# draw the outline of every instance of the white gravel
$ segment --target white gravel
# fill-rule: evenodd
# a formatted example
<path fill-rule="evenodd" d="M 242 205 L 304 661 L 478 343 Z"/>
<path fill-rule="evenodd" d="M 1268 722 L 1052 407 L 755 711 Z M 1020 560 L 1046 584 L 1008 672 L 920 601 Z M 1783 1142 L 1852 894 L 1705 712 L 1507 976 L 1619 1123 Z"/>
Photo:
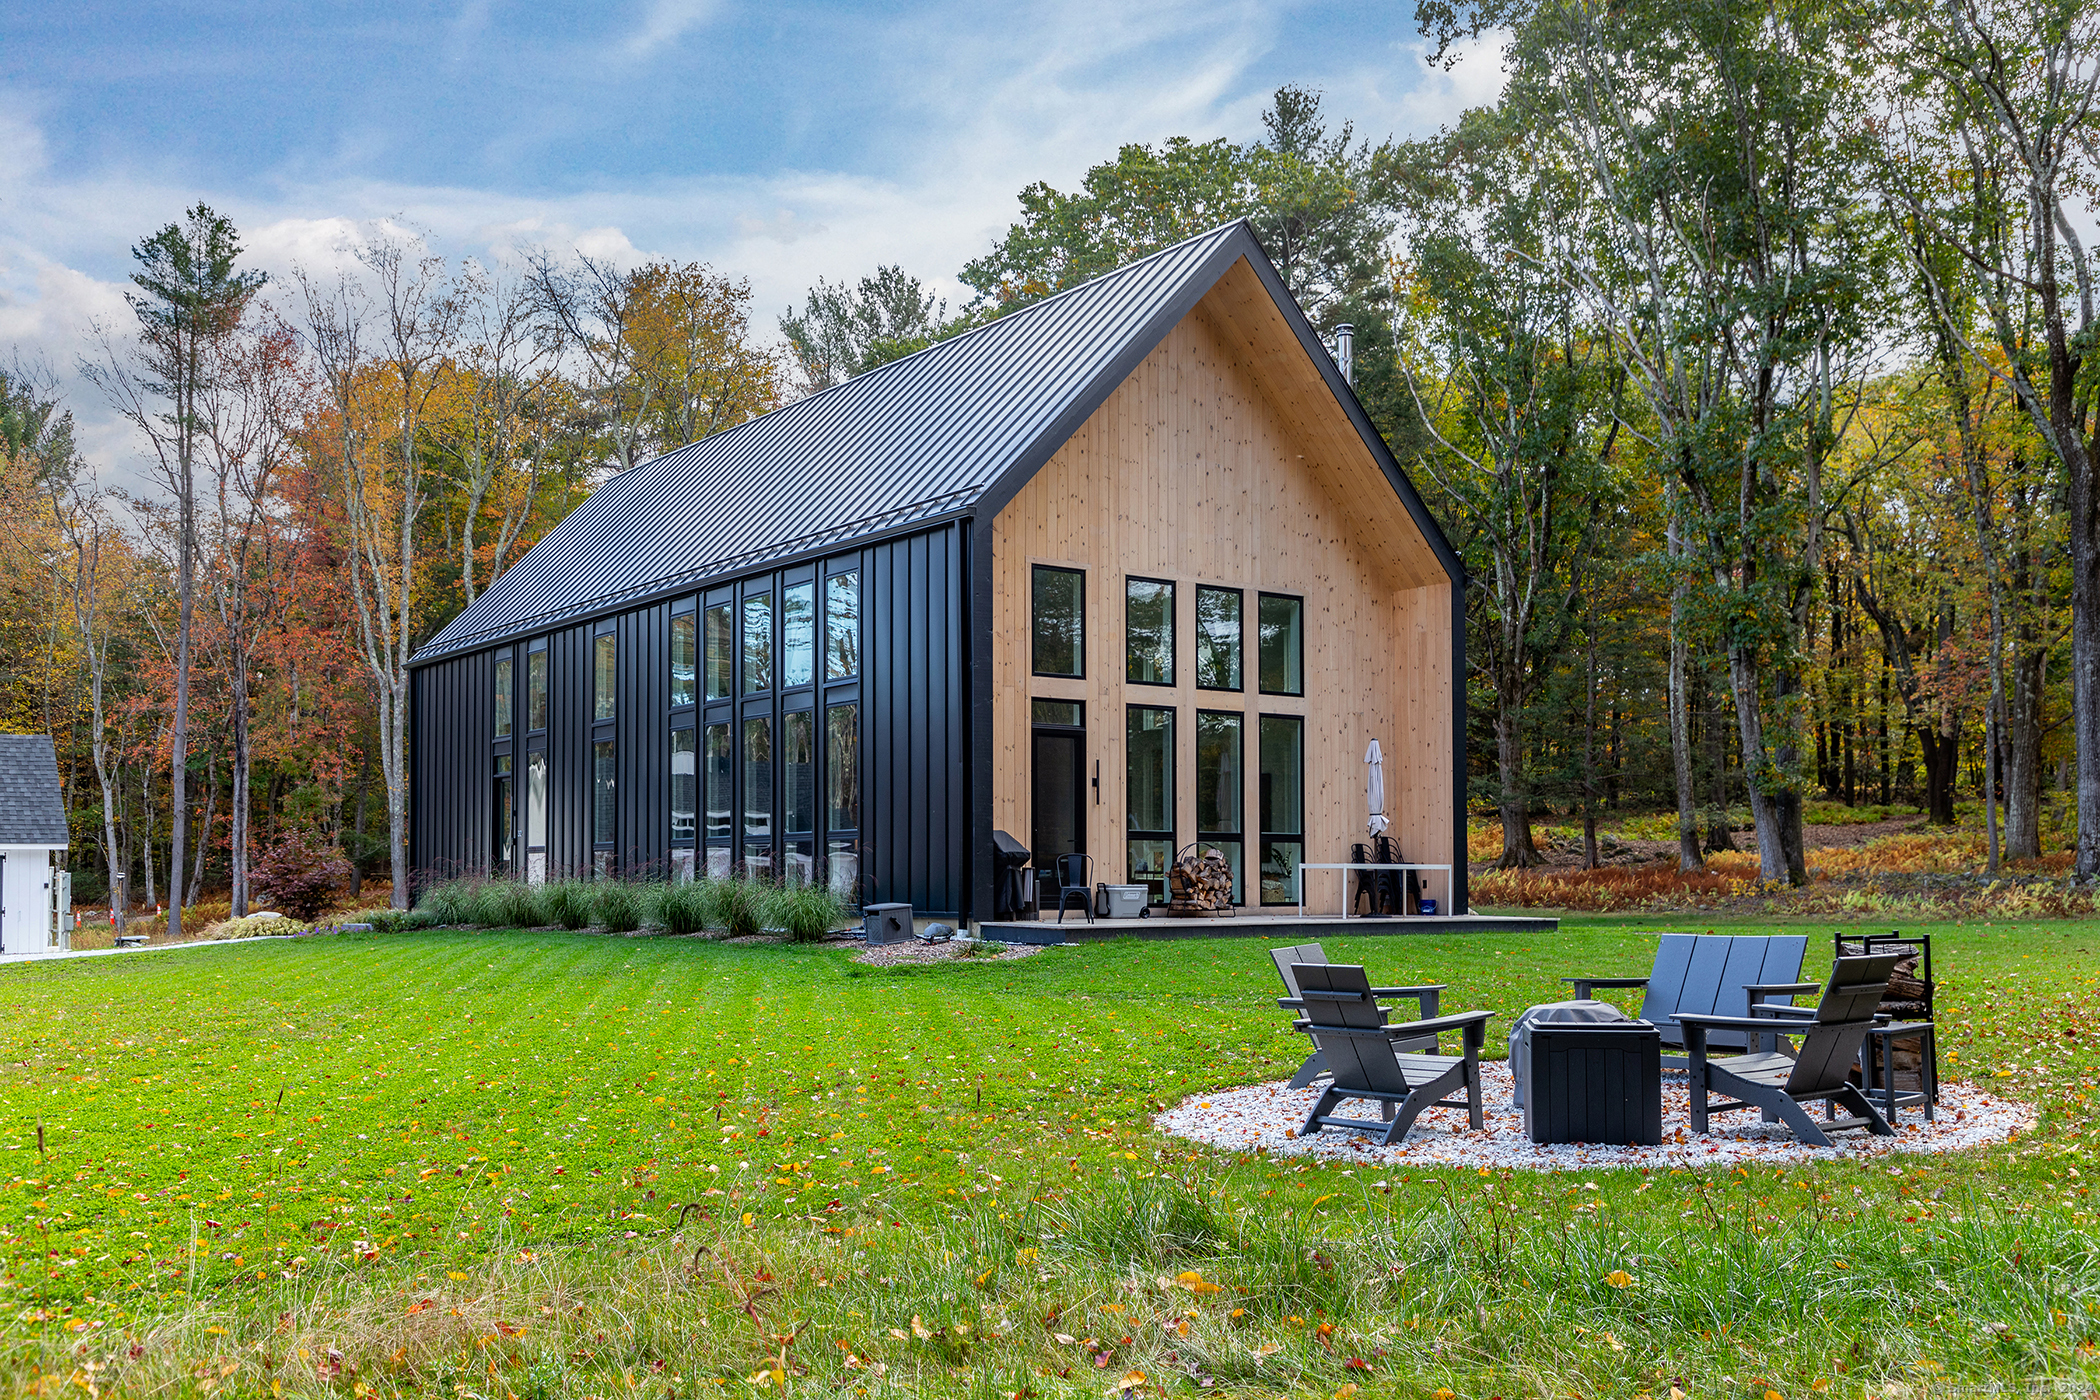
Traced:
<path fill-rule="evenodd" d="M 1963 1085 L 1943 1084 L 1934 1122 L 1926 1123 L 1919 1107 L 1900 1110 L 1895 1138 L 1878 1138 L 1857 1130 L 1834 1135 L 1835 1148 L 1819 1149 L 1802 1145 L 1783 1124 L 1764 1124 L 1756 1110 L 1739 1110 L 1711 1118 L 1709 1135 L 1692 1135 L 1688 1122 L 1689 1098 L 1683 1071 L 1665 1071 L 1662 1082 L 1662 1146 L 1533 1144 L 1525 1135 L 1522 1111 L 1511 1106 L 1512 1078 L 1506 1062 L 1482 1063 L 1483 1131 L 1468 1130 L 1464 1108 L 1432 1108 L 1421 1115 L 1401 1142 L 1386 1148 L 1371 1137 L 1331 1128 L 1304 1139 L 1296 1135 L 1320 1089 L 1291 1090 L 1283 1080 L 1192 1096 L 1154 1120 L 1161 1131 L 1226 1150 L 1314 1156 L 1388 1166 L 1462 1166 L 1547 1171 L 1786 1163 L 1907 1152 L 1944 1153 L 2009 1141 L 2034 1127 L 2034 1109 Z M 1377 1117 L 1376 1103 L 1351 1100 L 1338 1110 L 1350 1116 Z"/>

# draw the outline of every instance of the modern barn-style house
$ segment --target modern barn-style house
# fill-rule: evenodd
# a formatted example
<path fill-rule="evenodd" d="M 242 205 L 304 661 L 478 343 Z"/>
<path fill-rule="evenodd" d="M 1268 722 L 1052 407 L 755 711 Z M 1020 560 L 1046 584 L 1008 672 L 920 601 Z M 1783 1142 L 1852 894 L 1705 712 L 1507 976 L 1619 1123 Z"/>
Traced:
<path fill-rule="evenodd" d="M 1146 884 L 1163 899 L 1165 867 L 1191 842 L 1225 853 L 1246 912 L 1295 903 L 1298 863 L 1345 860 L 1366 829 L 1365 749 L 1380 741 L 1390 833 L 1407 861 L 1450 865 L 1424 891 L 1465 912 L 1463 582 L 1459 561 L 1246 226 L 1234 223 L 610 479 L 418 653 L 413 695 L 413 862 L 424 871 L 547 875 L 598 870 L 732 873 L 831 882 L 863 902 L 909 902 L 921 913 L 992 917 L 995 829 L 1029 846 L 1040 869 L 1062 850 L 1089 853 L 1096 882 Z"/>

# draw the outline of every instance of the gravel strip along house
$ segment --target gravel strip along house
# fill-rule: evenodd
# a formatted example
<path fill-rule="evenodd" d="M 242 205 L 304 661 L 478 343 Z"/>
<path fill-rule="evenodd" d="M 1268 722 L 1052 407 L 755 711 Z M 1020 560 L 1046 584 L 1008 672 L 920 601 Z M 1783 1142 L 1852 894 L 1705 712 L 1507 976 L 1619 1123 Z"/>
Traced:
<path fill-rule="evenodd" d="M 1166 866 L 1192 842 L 1223 851 L 1235 869 L 1234 902 L 1251 915 L 1293 904 L 1299 863 L 1344 860 L 1365 829 L 1364 751 L 1381 742 L 1391 833 L 1407 860 L 1450 865 L 1431 890 L 1446 914 L 1465 913 L 1463 584 L 1460 562 L 1246 225 L 1235 222 L 610 479 L 419 652 L 413 682 L 412 863 L 425 872 L 550 876 L 598 871 L 732 873 L 829 882 L 861 902 L 906 901 L 923 914 L 987 920 L 994 913 L 994 830 L 1018 837 L 1042 870 L 1059 851 L 1086 851 L 1097 882 L 1144 884 L 1163 902 Z"/>

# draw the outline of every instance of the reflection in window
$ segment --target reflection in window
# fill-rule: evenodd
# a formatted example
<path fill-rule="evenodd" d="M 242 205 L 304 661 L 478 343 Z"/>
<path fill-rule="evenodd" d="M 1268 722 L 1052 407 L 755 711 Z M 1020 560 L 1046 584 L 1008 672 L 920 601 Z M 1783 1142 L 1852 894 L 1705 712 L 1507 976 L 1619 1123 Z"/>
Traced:
<path fill-rule="evenodd" d="M 1078 677 L 1083 674 L 1084 625 L 1084 574 L 1080 571 L 1036 565 L 1032 575 L 1032 667 L 1034 674 Z"/>
<path fill-rule="evenodd" d="M 1079 728 L 1083 726 L 1083 707 L 1081 702 L 1037 699 L 1031 701 L 1032 724 Z"/>
<path fill-rule="evenodd" d="M 496 756 L 493 800 L 492 875 L 509 875 L 514 856 L 515 818 L 513 803 L 513 758 L 508 754 Z"/>
<path fill-rule="evenodd" d="M 1133 705 L 1128 708 L 1127 749 L 1126 821 L 1128 842 L 1128 883 L 1148 886 L 1150 903 L 1165 903 L 1167 896 L 1167 870 L 1173 858 L 1175 833 L 1174 710 Z"/>
<path fill-rule="evenodd" d="M 803 834 L 814 831 L 815 805 L 815 750 L 814 715 L 808 711 L 794 711 L 783 716 L 782 748 L 785 807 L 784 816 L 786 833 Z"/>
<path fill-rule="evenodd" d="M 532 753 L 527 760 L 526 789 L 526 844 L 529 851 L 543 851 L 547 844 L 547 766 L 545 753 Z"/>
<path fill-rule="evenodd" d="M 772 601 L 769 594 L 760 594 L 745 598 L 743 608 L 743 690 L 746 694 L 771 690 L 773 681 Z"/>
<path fill-rule="evenodd" d="M 696 696 L 695 618 L 689 613 L 672 618 L 671 624 L 670 651 L 670 705 L 676 707 L 694 704 Z"/>
<path fill-rule="evenodd" d="M 857 573 L 844 573 L 827 578 L 825 602 L 826 678 L 835 680 L 858 675 L 860 668 L 860 593 Z"/>
<path fill-rule="evenodd" d="M 826 741 L 827 828 L 833 831 L 855 831 L 860 824 L 857 705 L 849 703 L 830 706 L 826 713 L 827 734 Z"/>
<path fill-rule="evenodd" d="M 609 720 L 615 718 L 616 672 L 616 635 L 608 633 L 597 636 L 594 640 L 594 720 Z"/>
<path fill-rule="evenodd" d="M 1264 594 L 1259 599 L 1258 631 L 1259 635 L 1259 680 L 1262 693 L 1296 695 L 1303 694 L 1302 669 L 1303 645 L 1302 634 L 1303 604 L 1301 599 Z"/>
<path fill-rule="evenodd" d="M 1175 589 L 1172 583 L 1130 578 L 1126 585 L 1126 631 L 1127 679 L 1134 683 L 1174 685 L 1175 622 L 1174 611 Z"/>
<path fill-rule="evenodd" d="M 803 583 L 784 587 L 781 596 L 781 683 L 784 688 L 809 685 L 814 679 L 815 655 L 815 583 Z"/>
<path fill-rule="evenodd" d="M 1196 684 L 1201 688 L 1238 691 L 1242 688 L 1242 596 L 1238 590 L 1200 587 L 1196 591 Z"/>
<path fill-rule="evenodd" d="M 735 650 L 731 606 L 724 604 L 705 609 L 704 617 L 704 633 L 705 699 L 716 700 L 729 698 L 732 692 L 732 673 Z"/>
<path fill-rule="evenodd" d="M 1217 848 L 1230 864 L 1234 876 L 1233 901 L 1244 903 L 1243 862 L 1243 763 L 1242 752 L 1243 716 L 1234 712 L 1198 711 L 1197 718 L 1195 785 L 1197 840 L 1204 849 Z"/>
<path fill-rule="evenodd" d="M 697 829 L 696 798 L 697 794 L 696 731 L 691 728 L 672 730 L 670 737 L 670 814 L 671 840 L 674 845 L 694 845 Z"/>
<path fill-rule="evenodd" d="M 494 671 L 494 737 L 503 738 L 512 735 L 514 714 L 513 675 L 513 660 L 507 655 L 496 659 Z"/>
<path fill-rule="evenodd" d="M 527 683 L 527 727 L 529 731 L 545 730 L 548 724 L 548 652 L 543 648 L 529 653 Z"/>
<path fill-rule="evenodd" d="M 752 717 L 743 721 L 744 763 L 743 828 L 746 835 L 763 837 L 772 835 L 773 776 L 772 720 L 766 717 Z"/>
<path fill-rule="evenodd" d="M 610 741 L 596 741 L 593 746 L 593 846 L 608 846 L 614 844 L 616 811 L 615 792 L 616 771 L 614 743 Z"/>
<path fill-rule="evenodd" d="M 734 797 L 733 793 L 734 759 L 730 727 L 726 722 L 706 725 L 704 737 L 705 834 L 708 842 L 727 841 L 733 836 Z"/>
<path fill-rule="evenodd" d="M 1259 720 L 1259 794 L 1261 829 L 1261 903 L 1266 904 L 1292 904 L 1297 902 L 1297 869 L 1303 855 L 1302 762 L 1303 720 L 1297 717 L 1265 716 Z"/>

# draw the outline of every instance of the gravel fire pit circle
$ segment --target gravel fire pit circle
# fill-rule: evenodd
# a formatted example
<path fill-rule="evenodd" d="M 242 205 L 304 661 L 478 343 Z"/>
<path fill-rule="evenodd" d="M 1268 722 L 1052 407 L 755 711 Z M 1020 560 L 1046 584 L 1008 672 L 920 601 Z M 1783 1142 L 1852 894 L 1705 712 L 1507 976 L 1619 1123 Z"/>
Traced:
<path fill-rule="evenodd" d="M 1800 1143 L 1783 1124 L 1765 1124 L 1754 1109 L 1713 1116 L 1709 1135 L 1692 1135 L 1688 1122 L 1689 1097 L 1683 1072 L 1665 1071 L 1662 1089 L 1663 1145 L 1533 1144 L 1525 1135 L 1522 1111 L 1511 1106 L 1513 1081 L 1506 1062 L 1482 1062 L 1483 1131 L 1470 1131 L 1463 1108 L 1431 1108 L 1418 1118 L 1406 1138 L 1387 1148 L 1371 1137 L 1330 1129 L 1304 1139 L 1295 1135 L 1320 1091 L 1318 1086 L 1294 1091 L 1279 1081 L 1194 1095 L 1154 1119 L 1161 1131 L 1225 1150 L 1311 1156 L 1391 1166 L 1461 1166 L 1546 1171 L 1789 1163 L 1902 1153 L 1945 1153 L 2010 1141 L 2034 1127 L 2035 1109 L 1961 1084 L 1943 1083 L 1935 1121 L 1927 1124 L 1916 1106 L 1899 1110 L 1894 1138 L 1871 1137 L 1862 1130 L 1836 1134 L 1833 1148 L 1813 1148 Z M 1373 1118 L 1377 1106 L 1361 1101 L 1343 1104 L 1341 1112 Z"/>

